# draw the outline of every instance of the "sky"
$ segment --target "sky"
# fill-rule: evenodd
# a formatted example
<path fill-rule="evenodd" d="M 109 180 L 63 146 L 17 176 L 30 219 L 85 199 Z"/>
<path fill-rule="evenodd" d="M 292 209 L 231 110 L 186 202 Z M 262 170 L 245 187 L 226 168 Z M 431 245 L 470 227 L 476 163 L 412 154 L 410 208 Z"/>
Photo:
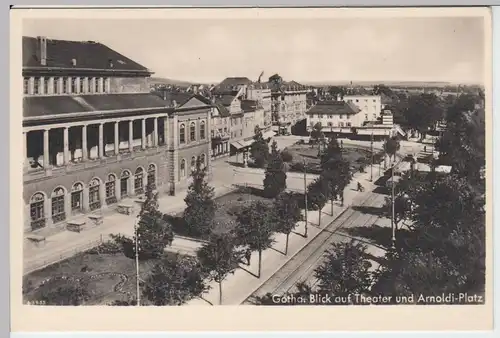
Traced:
<path fill-rule="evenodd" d="M 317 19 L 226 19 L 222 20 L 196 19 L 113 19 L 109 20 L 93 19 L 24 19 L 22 35 L 81 41 L 91 40 L 100 42 L 154 71 L 154 76 L 199 83 L 217 83 L 230 76 L 245 76 L 255 81 L 263 70 L 265 79 L 278 72 L 286 81 L 311 82 L 360 81 L 433 81 L 459 83 L 482 83 L 484 75 L 484 54 L 485 44 L 483 19 L 479 17 L 412 17 L 406 18 L 339 18 Z"/>

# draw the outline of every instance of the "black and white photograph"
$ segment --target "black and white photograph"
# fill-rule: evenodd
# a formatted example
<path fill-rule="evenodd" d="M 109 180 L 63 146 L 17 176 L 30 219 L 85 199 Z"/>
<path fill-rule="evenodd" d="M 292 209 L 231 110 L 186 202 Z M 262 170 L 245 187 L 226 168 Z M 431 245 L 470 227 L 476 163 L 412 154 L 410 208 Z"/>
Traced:
<path fill-rule="evenodd" d="M 106 8 L 93 17 L 82 8 L 67 16 L 23 17 L 18 43 L 22 49 L 22 86 L 13 87 L 22 99 L 22 190 L 19 203 L 23 217 L 10 230 L 19 233 L 22 258 L 18 257 L 23 306 L 42 308 L 50 306 L 160 307 L 178 306 L 315 307 L 338 309 L 354 306 L 492 305 L 487 288 L 489 267 L 486 199 L 490 203 L 486 180 L 490 169 L 487 124 L 491 117 L 489 12 L 479 10 L 453 15 L 452 9 L 417 15 L 408 9 L 370 16 L 371 9 L 358 15 L 273 17 L 272 8 L 262 15 L 191 18 L 171 16 L 106 18 Z"/>

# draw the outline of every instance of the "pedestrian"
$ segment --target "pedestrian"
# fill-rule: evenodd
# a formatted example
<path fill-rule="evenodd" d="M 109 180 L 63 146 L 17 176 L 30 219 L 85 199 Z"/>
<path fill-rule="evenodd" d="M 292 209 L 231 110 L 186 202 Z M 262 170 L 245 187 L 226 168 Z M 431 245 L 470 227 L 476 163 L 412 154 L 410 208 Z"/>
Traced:
<path fill-rule="evenodd" d="M 424 153 L 426 153 L 426 146 L 424 146 Z"/>
<path fill-rule="evenodd" d="M 250 261 L 252 252 L 251 249 L 247 248 L 244 255 L 245 256 L 245 260 L 247 261 L 246 265 L 248 266 L 250 265 Z"/>

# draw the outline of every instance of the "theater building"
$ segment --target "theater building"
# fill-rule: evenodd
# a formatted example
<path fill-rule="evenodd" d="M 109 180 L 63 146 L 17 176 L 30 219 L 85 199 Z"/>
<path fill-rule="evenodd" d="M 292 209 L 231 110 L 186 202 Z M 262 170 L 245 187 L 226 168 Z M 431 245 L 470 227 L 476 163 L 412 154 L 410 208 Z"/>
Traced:
<path fill-rule="evenodd" d="M 173 99 L 167 100 L 150 93 L 148 79 L 153 72 L 104 45 L 93 41 L 71 41 L 47 39 L 43 37 L 23 37 L 23 147 L 24 151 L 23 192 L 25 207 L 25 219 L 24 230 L 28 232 L 43 229 L 63 228 L 69 220 L 112 209 L 122 200 L 143 195 L 147 183 L 153 184 L 160 194 L 174 195 L 187 186 L 189 174 L 199 156 L 208 167 L 210 163 L 210 106 L 194 95 L 181 105 Z"/>

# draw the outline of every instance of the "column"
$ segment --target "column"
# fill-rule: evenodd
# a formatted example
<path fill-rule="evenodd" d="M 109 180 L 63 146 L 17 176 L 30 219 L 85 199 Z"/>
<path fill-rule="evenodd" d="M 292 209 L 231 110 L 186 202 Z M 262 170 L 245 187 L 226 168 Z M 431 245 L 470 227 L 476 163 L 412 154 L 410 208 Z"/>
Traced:
<path fill-rule="evenodd" d="M 101 210 L 106 204 L 106 194 L 105 187 L 105 183 L 104 181 L 100 183 L 99 188 L 99 196 L 101 204 Z"/>
<path fill-rule="evenodd" d="M 119 152 L 119 121 L 117 122 L 115 122 L 114 129 L 114 150 L 116 156 Z"/>
<path fill-rule="evenodd" d="M 141 136 L 142 134 L 141 141 L 141 145 L 142 149 L 146 149 L 146 119 L 141 119 Z"/>
<path fill-rule="evenodd" d="M 129 151 L 132 152 L 133 150 L 133 120 L 130 120 L 129 123 Z"/>
<path fill-rule="evenodd" d="M 32 95 L 34 94 L 38 94 L 34 92 L 34 85 L 35 81 L 34 77 L 30 77 L 29 80 L 28 85 L 29 83 L 28 88 L 28 94 Z"/>
<path fill-rule="evenodd" d="M 88 212 L 89 210 L 89 190 L 88 186 L 85 186 L 82 192 L 82 208 L 84 212 Z"/>
<path fill-rule="evenodd" d="M 83 125 L 82 128 L 82 157 L 83 161 L 87 160 L 88 158 L 87 138 L 87 125 Z"/>
<path fill-rule="evenodd" d="M 115 196 L 118 202 L 119 201 L 121 200 L 121 189 L 120 191 L 121 181 L 120 176 L 117 176 L 117 178 L 115 182 Z"/>
<path fill-rule="evenodd" d="M 69 128 L 67 127 L 63 127 L 63 149 L 64 165 L 66 165 L 68 164 L 70 159 L 69 148 L 69 141 L 68 132 Z"/>
<path fill-rule="evenodd" d="M 157 147 L 158 145 L 158 117 L 154 117 L 156 118 L 153 118 L 154 124 L 153 129 L 153 146 Z"/>
<path fill-rule="evenodd" d="M 54 92 L 54 77 L 50 77 L 48 78 L 47 89 L 47 94 L 57 94 L 57 92 Z"/>
<path fill-rule="evenodd" d="M 99 136 L 98 151 L 98 155 L 101 159 L 105 157 L 104 151 L 103 136 L 103 129 L 104 123 L 99 123 Z"/>
<path fill-rule="evenodd" d="M 50 164 L 49 159 L 49 135 L 50 129 L 44 129 L 43 132 L 43 164 L 44 168 L 48 168 Z"/>

